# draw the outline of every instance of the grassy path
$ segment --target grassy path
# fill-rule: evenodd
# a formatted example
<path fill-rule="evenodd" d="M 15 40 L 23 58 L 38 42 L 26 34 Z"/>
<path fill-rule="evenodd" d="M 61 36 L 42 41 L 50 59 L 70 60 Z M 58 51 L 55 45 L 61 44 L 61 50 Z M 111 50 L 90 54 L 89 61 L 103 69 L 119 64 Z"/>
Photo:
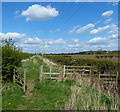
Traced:
<path fill-rule="evenodd" d="M 10 84 L 10 88 L 3 96 L 3 110 L 63 110 L 64 108 L 65 103 L 69 98 L 70 92 L 70 88 L 73 83 L 72 81 L 58 82 L 53 81 L 49 80 L 44 80 L 40 83 L 38 80 L 39 74 L 39 66 L 40 64 L 47 65 L 43 61 L 39 56 L 34 56 L 29 59 L 23 61 L 23 63 L 21 67 L 23 69 L 27 69 L 27 89 L 26 93 L 22 93 L 24 92 L 19 88 L 17 84 L 13 84 L 13 83 Z"/>

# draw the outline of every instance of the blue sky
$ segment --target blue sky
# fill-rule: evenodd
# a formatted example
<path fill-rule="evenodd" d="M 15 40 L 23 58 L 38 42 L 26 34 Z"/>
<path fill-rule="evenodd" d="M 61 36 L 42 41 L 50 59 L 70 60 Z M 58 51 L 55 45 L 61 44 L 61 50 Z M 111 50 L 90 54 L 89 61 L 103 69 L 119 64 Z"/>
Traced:
<path fill-rule="evenodd" d="M 7 38 L 11 37 L 15 41 L 16 45 L 21 47 L 22 48 L 24 52 L 29 52 L 36 53 L 34 52 L 40 53 L 38 52 L 47 53 L 58 53 L 77 52 L 89 50 L 96 50 L 100 49 L 107 50 L 117 50 L 118 46 L 117 44 L 118 16 L 118 3 L 98 2 L 44 2 L 31 2 L 33 3 L 27 2 L 13 2 L 9 3 L 7 2 L 2 4 L 2 32 L 0 33 L 0 37 L 3 38 Z"/>

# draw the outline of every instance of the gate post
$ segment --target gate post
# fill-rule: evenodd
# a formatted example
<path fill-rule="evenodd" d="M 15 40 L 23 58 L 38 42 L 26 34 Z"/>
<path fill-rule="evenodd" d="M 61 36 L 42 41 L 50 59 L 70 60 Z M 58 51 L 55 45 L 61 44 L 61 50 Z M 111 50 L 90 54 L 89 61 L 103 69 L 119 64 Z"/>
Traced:
<path fill-rule="evenodd" d="M 41 82 L 42 81 L 43 73 L 43 65 L 40 65 L 40 69 L 39 76 L 39 81 Z"/>
<path fill-rule="evenodd" d="M 64 64 L 63 73 L 63 80 L 65 76 L 65 74 L 66 69 L 64 68 L 66 67 Z"/>
<path fill-rule="evenodd" d="M 24 71 L 24 82 L 23 89 L 25 93 L 26 90 L 26 68 Z"/>
<path fill-rule="evenodd" d="M 50 79 L 51 79 L 52 67 L 52 65 L 50 65 Z"/>

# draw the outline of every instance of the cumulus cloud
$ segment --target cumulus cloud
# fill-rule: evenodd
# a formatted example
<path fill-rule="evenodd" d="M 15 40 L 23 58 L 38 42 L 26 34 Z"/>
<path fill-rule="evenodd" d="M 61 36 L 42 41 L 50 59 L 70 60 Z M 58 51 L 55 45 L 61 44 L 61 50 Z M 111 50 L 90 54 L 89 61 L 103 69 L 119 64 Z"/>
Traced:
<path fill-rule="evenodd" d="M 90 33 L 91 34 L 97 34 L 105 31 L 116 27 L 116 25 L 114 24 L 110 24 L 102 27 L 100 27 L 96 29 L 91 30 Z"/>
<path fill-rule="evenodd" d="M 110 11 L 107 11 L 103 13 L 102 14 L 103 17 L 107 17 L 111 16 L 114 12 L 113 10 L 108 10 Z"/>
<path fill-rule="evenodd" d="M 53 8 L 49 5 L 45 7 L 37 4 L 31 6 L 27 8 L 29 9 L 27 9 L 23 11 L 22 11 L 21 15 L 26 17 L 26 21 L 37 20 L 46 20 L 50 19 L 59 15 L 59 11 L 58 11 L 54 8 Z"/>
<path fill-rule="evenodd" d="M 87 24 L 86 26 L 80 27 L 79 25 L 74 27 L 73 28 L 70 32 L 69 30 L 69 34 L 75 34 L 73 33 L 77 34 L 85 33 L 83 32 L 87 30 L 89 30 L 87 29 L 92 28 L 96 26 L 93 24 Z"/>
<path fill-rule="evenodd" d="M 106 45 L 115 44 L 116 43 L 117 45 L 118 38 L 118 34 L 114 34 L 106 37 L 97 37 L 90 39 L 87 43 L 91 45 Z"/>
<path fill-rule="evenodd" d="M 107 24 L 111 22 L 112 20 L 112 18 L 108 18 L 110 19 L 105 20 L 104 24 Z"/>
<path fill-rule="evenodd" d="M 13 32 L 10 32 L 6 33 L 0 33 L 0 38 L 3 39 L 11 38 L 15 40 L 16 41 L 22 39 L 26 37 L 26 34 L 19 33 Z"/>
<path fill-rule="evenodd" d="M 87 46 L 87 49 L 92 50 L 104 49 L 105 50 L 117 50 L 118 48 L 118 42 L 117 35 L 110 35 L 112 36 L 104 37 L 97 37 L 93 38 L 86 42 L 88 43 L 87 44 L 83 46 Z"/>

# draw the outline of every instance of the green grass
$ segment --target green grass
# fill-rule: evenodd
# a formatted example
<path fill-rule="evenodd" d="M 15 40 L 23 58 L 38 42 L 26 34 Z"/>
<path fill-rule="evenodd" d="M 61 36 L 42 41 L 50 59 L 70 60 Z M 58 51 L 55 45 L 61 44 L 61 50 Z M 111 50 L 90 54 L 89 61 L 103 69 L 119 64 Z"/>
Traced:
<path fill-rule="evenodd" d="M 2 109 L 5 110 L 17 110 L 17 105 L 22 104 L 26 103 L 25 102 L 23 98 L 22 97 L 24 94 L 23 90 L 16 84 L 12 83 L 8 83 L 8 89 L 4 92 L 2 94 Z"/>
<path fill-rule="evenodd" d="M 34 104 L 29 104 L 28 109 L 31 110 L 64 110 L 64 106 L 65 102 L 69 99 L 70 93 L 70 88 L 73 83 L 74 82 L 69 81 L 63 82 L 56 82 L 48 80 L 45 80 L 40 83 L 36 83 L 35 87 L 33 91 L 35 93 L 34 96 L 33 101 L 34 99 Z"/>

